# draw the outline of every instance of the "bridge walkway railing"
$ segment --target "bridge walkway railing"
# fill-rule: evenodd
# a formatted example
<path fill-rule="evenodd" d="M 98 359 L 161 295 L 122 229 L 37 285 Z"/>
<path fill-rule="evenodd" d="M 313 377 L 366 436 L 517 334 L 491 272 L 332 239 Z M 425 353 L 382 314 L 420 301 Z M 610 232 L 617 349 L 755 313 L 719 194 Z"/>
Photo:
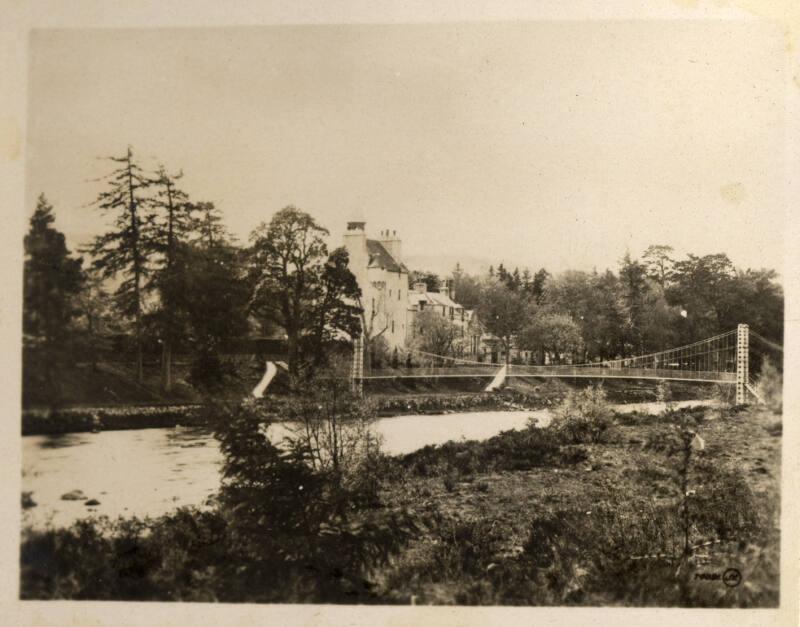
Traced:
<path fill-rule="evenodd" d="M 510 365 L 507 377 L 549 377 L 572 378 L 612 378 L 655 379 L 735 383 L 736 375 L 732 372 L 700 371 L 676 369 L 634 368 L 613 368 L 598 366 L 563 365 L 555 366 L 528 366 Z M 476 377 L 493 378 L 503 364 L 491 364 L 484 366 L 426 367 L 404 368 L 388 368 L 374 369 L 364 375 L 364 379 L 423 378 Z"/>

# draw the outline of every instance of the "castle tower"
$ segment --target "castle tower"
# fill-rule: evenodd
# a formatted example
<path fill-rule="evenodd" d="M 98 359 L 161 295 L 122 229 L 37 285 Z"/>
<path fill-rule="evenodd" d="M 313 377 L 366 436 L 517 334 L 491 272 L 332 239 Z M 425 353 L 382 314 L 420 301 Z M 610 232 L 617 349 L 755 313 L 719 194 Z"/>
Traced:
<path fill-rule="evenodd" d="M 403 263 L 402 256 L 401 241 L 397 236 L 396 231 L 387 230 L 381 231 L 380 242 L 386 250 L 394 259 L 398 263 Z"/>

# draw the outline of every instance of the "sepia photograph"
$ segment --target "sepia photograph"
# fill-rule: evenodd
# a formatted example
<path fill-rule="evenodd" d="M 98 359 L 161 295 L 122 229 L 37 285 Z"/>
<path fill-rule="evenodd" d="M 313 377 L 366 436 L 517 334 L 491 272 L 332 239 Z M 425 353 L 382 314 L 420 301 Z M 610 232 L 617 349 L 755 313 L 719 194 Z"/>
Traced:
<path fill-rule="evenodd" d="M 572 19 L 190 26 L 32 28 L 27 35 L 27 125 L 24 138 L 24 206 L 14 206 L 21 254 L 20 395 L 20 464 L 8 472 L 19 474 L 18 599 L 22 602 L 87 601 L 305 605 L 779 609 L 787 600 L 781 577 L 783 428 L 785 301 L 792 197 L 788 181 L 798 166 L 786 144 L 795 124 L 787 96 L 798 84 L 781 24 L 752 15 L 722 19 Z"/>

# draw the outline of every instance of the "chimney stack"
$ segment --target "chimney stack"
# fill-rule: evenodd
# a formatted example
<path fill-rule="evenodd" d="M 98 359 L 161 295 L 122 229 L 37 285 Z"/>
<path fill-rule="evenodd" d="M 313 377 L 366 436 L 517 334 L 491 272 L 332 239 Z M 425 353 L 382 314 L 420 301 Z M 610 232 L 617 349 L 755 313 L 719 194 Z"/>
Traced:
<path fill-rule="evenodd" d="M 363 287 L 366 283 L 367 279 L 367 268 L 368 262 L 367 239 L 365 229 L 365 222 L 360 220 L 347 222 L 347 229 L 343 237 L 343 244 L 349 255 L 349 260 L 348 267 L 356 278 L 359 285 Z"/>
<path fill-rule="evenodd" d="M 455 297 L 454 290 L 454 281 L 451 279 L 444 279 L 443 284 L 444 292 L 451 300 L 455 300 L 454 295 Z"/>
<path fill-rule="evenodd" d="M 401 241 L 397 236 L 396 231 L 391 231 L 389 229 L 380 232 L 380 242 L 397 263 L 400 264 L 403 262 L 402 257 L 402 252 Z"/>

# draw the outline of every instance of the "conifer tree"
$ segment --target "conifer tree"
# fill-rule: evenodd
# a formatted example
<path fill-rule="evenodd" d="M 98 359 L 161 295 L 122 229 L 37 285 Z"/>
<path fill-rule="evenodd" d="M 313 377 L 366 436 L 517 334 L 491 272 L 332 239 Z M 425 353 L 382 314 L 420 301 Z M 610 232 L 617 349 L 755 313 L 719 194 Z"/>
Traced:
<path fill-rule="evenodd" d="M 30 229 L 24 240 L 25 259 L 24 264 L 23 327 L 26 343 L 38 348 L 48 393 L 52 392 L 54 383 L 53 369 L 68 348 L 70 322 L 78 315 L 77 298 L 83 283 L 82 260 L 72 256 L 67 248 L 64 235 L 54 227 L 53 209 L 42 193 L 38 200 L 36 209 L 30 221 Z M 26 363 L 26 368 L 31 368 L 32 364 Z"/>
<path fill-rule="evenodd" d="M 115 169 L 102 179 L 108 181 L 108 188 L 100 193 L 94 203 L 102 213 L 115 216 L 113 225 L 109 231 L 97 237 L 88 249 L 93 258 L 93 265 L 106 279 L 119 276 L 124 277 L 115 294 L 118 307 L 122 314 L 133 319 L 136 348 L 136 366 L 137 380 L 141 383 L 143 379 L 143 343 L 142 330 L 143 306 L 146 287 L 145 281 L 150 273 L 148 258 L 152 242 L 153 212 L 146 194 L 152 182 L 134 158 L 132 149 L 129 145 L 124 156 L 106 158 L 116 165 Z"/>
<path fill-rule="evenodd" d="M 193 215 L 193 205 L 189 202 L 188 195 L 177 186 L 177 182 L 182 178 L 183 172 L 170 176 L 162 164 L 151 182 L 156 189 L 152 204 L 155 210 L 151 250 L 157 254 L 156 267 L 154 271 L 151 286 L 157 289 L 160 299 L 160 308 L 155 314 L 162 347 L 162 388 L 169 393 L 172 386 L 172 349 L 185 327 L 179 305 L 179 294 L 183 282 L 179 275 L 178 256 L 191 238 L 197 231 L 198 224 Z"/>
<path fill-rule="evenodd" d="M 210 202 L 200 202 L 194 205 L 194 209 L 197 214 L 198 227 L 203 245 L 208 248 L 228 242 L 231 238 L 224 225 L 220 210 L 216 208 L 214 204 Z"/>

